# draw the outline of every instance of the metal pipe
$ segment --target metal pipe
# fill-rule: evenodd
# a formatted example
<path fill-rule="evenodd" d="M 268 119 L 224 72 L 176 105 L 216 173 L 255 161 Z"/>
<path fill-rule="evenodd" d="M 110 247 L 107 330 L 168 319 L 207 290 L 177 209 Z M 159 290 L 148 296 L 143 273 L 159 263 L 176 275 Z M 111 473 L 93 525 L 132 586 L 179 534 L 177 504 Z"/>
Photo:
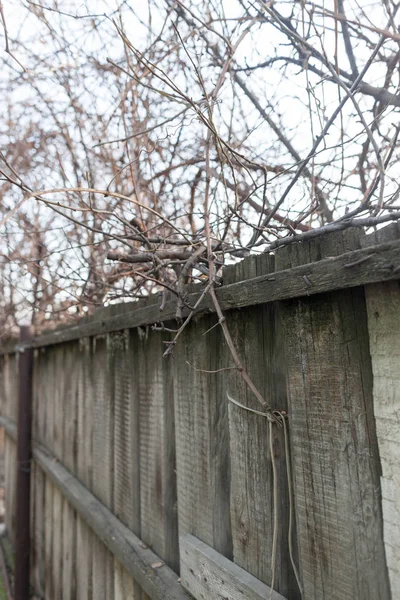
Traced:
<path fill-rule="evenodd" d="M 23 346 L 31 341 L 31 332 L 29 327 L 21 327 L 20 331 L 19 378 L 18 424 L 17 433 L 17 466 L 16 489 L 16 520 L 15 543 L 15 565 L 14 596 L 15 600 L 29 600 L 30 576 L 30 485 L 31 463 L 31 440 L 32 406 L 33 356 L 33 348 Z"/>

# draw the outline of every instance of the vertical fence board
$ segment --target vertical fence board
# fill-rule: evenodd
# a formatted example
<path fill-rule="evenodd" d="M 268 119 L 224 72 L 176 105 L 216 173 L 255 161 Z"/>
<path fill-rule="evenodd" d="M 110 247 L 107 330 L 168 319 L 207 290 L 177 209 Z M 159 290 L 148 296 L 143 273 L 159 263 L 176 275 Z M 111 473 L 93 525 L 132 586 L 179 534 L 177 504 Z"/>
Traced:
<path fill-rule="evenodd" d="M 232 541 L 230 517 L 230 479 L 228 414 L 224 373 L 207 373 L 206 371 L 217 370 L 226 366 L 225 359 L 226 353 L 222 351 L 223 341 L 219 327 L 215 327 L 206 334 L 216 323 L 215 316 L 206 316 L 196 323 L 191 323 L 184 332 L 174 352 L 174 365 L 175 371 L 174 382 L 178 503 L 179 533 L 191 533 L 229 558 L 232 558 Z M 220 360 L 216 353 L 220 353 Z"/>
<path fill-rule="evenodd" d="M 5 487 L 5 509 L 6 507 L 5 521 L 11 540 L 14 541 L 15 531 L 15 513 L 16 501 L 15 492 L 16 482 L 17 452 L 15 441 L 6 434 L 4 442 L 4 459 L 5 479 L 7 483 Z M 15 355 L 5 355 L 3 358 L 3 392 L 4 396 L 3 405 L 4 415 L 17 422 L 18 372 L 18 357 Z"/>
<path fill-rule="evenodd" d="M 114 484 L 114 514 L 136 534 L 140 535 L 140 492 L 139 469 L 139 399 L 136 391 L 138 376 L 137 338 L 137 334 L 127 331 L 111 335 L 110 348 L 112 358 L 114 406 L 114 466 L 113 470 Z M 140 586 L 133 580 L 118 561 L 114 559 L 115 598 L 123 597 L 124 592 L 130 598 L 140 600 L 142 593 Z"/>
<path fill-rule="evenodd" d="M 52 542 L 52 578 L 53 600 L 62 600 L 62 586 L 63 582 L 62 573 L 63 565 L 62 554 L 63 526 L 62 509 L 63 499 L 61 494 L 58 489 L 54 485 L 53 489 L 52 506 L 53 504 L 52 518 L 52 530 L 51 534 L 53 539 Z"/>
<path fill-rule="evenodd" d="M 77 600 L 92 600 L 92 560 L 93 555 L 92 532 L 79 515 L 77 515 L 77 589 Z"/>
<path fill-rule="evenodd" d="M 379 466 L 372 402 L 372 376 L 369 352 L 364 290 L 356 288 L 282 303 L 288 375 L 289 413 L 301 572 L 305 598 L 312 600 L 388 599 L 389 595 L 387 572 L 383 547 L 379 484 Z M 342 252 L 344 243 L 360 244 L 356 237 L 349 242 L 348 236 L 332 234 L 332 238 L 313 244 L 298 245 L 295 264 L 317 259 L 326 255 L 328 244 L 332 255 Z M 279 252 L 277 260 L 280 269 Z"/>
<path fill-rule="evenodd" d="M 34 415 L 33 422 L 33 438 L 41 441 L 44 445 L 46 441 L 46 428 L 47 406 L 47 395 L 46 391 L 47 383 L 46 362 L 47 358 L 46 349 L 39 349 L 35 352 L 34 361 L 34 398 L 33 411 Z"/>
<path fill-rule="evenodd" d="M 33 484 L 32 489 L 33 501 L 32 538 L 32 584 L 35 591 L 39 597 L 43 597 L 45 585 L 44 579 L 45 575 L 44 571 L 45 565 L 45 529 L 46 525 L 45 520 L 45 478 L 40 467 L 33 463 L 32 470 L 32 480 Z"/>
<path fill-rule="evenodd" d="M 62 447 L 63 463 L 71 472 L 75 473 L 77 468 L 76 462 L 77 460 L 77 437 L 78 433 L 77 428 L 77 403 L 79 379 L 79 366 L 77 363 L 79 360 L 79 354 L 77 351 L 77 345 L 73 343 L 64 344 L 64 350 L 62 371 L 61 375 L 64 381 L 63 389 L 63 393 L 60 399 L 62 406 L 63 422 Z"/>
<path fill-rule="evenodd" d="M 278 494 L 278 503 L 274 506 L 274 484 L 268 420 L 264 417 L 250 412 L 230 402 L 229 411 L 231 462 L 231 507 L 234 562 L 268 585 L 274 581 L 274 589 L 290 600 L 299 598 L 299 592 L 289 557 L 288 540 L 289 506 L 284 433 L 282 428 L 272 425 L 272 444 Z M 245 369 L 269 405 L 276 410 L 287 411 L 286 386 L 283 367 L 282 336 L 279 326 L 279 317 L 276 304 L 249 309 L 244 323 L 241 313 L 229 314 L 227 322 L 241 355 Z M 231 396 L 245 406 L 263 411 L 262 407 L 237 373 L 229 378 L 229 391 Z M 277 527 L 277 543 L 274 574 L 272 572 L 272 550 L 274 523 Z M 294 527 L 291 533 L 294 546 L 296 547 Z"/>
<path fill-rule="evenodd" d="M 399 281 L 366 286 L 366 293 L 371 354 L 374 378 L 374 407 L 380 456 L 382 465 L 382 479 L 381 477 L 385 548 L 392 596 L 393 600 L 400 597 L 400 467 L 399 456 L 400 434 L 400 290 Z"/>
<path fill-rule="evenodd" d="M 17 461 L 16 446 L 15 442 L 6 433 L 5 438 L 4 452 L 5 454 L 5 478 L 6 482 L 5 493 L 5 506 L 6 510 L 5 519 L 6 527 L 12 541 L 14 541 L 15 531 L 15 498 L 16 476 Z"/>
<path fill-rule="evenodd" d="M 63 381 L 59 398 L 59 408 L 61 416 L 61 442 L 62 462 L 72 473 L 76 472 L 77 453 L 77 400 L 79 380 L 77 376 L 78 370 L 76 362 L 80 359 L 76 344 L 63 344 L 62 362 L 60 366 L 60 377 Z M 64 498 L 61 505 L 62 533 L 62 566 L 61 570 L 62 596 L 63 600 L 74 600 L 76 596 L 76 574 L 78 557 L 77 556 L 77 532 L 76 513 Z"/>
<path fill-rule="evenodd" d="M 51 450 L 55 457 L 63 461 L 64 415 L 64 406 L 65 390 L 69 386 L 69 382 L 64 371 L 65 367 L 65 347 L 63 344 L 50 349 L 53 356 L 52 365 L 52 370 L 49 374 L 53 384 L 53 421 L 52 425 L 53 445 Z M 63 581 L 62 572 L 63 558 L 62 560 L 63 544 L 63 499 L 61 494 L 55 486 L 53 492 L 53 520 L 52 525 L 53 547 L 53 568 L 52 572 L 54 600 L 62 600 L 62 587 Z"/>
<path fill-rule="evenodd" d="M 75 512 L 66 499 L 64 499 L 62 505 L 63 532 L 62 545 L 62 563 L 61 567 L 62 579 L 62 600 L 76 600 L 76 564 L 79 559 L 76 541 L 76 521 L 77 517 Z"/>
<path fill-rule="evenodd" d="M 140 588 L 132 578 L 130 575 L 117 559 L 114 559 L 115 567 L 114 565 L 115 579 L 115 589 L 114 600 L 141 600 L 141 592 Z"/>
<path fill-rule="evenodd" d="M 45 587 L 45 530 L 46 526 L 45 519 L 45 477 L 41 469 L 32 460 L 31 496 L 32 508 L 31 537 L 31 583 L 36 594 L 40 597 L 44 597 Z M 32 430 L 32 436 L 33 440 L 42 440 L 44 435 L 44 429 L 45 415 L 42 403 L 43 399 L 42 390 L 44 383 L 44 379 L 41 374 L 43 369 L 42 351 L 35 349 L 34 356 L 33 387 Z"/>
<path fill-rule="evenodd" d="M 141 508 L 141 539 L 171 567 L 178 571 L 179 565 L 176 502 L 175 445 L 172 385 L 170 363 L 162 355 L 165 348 L 162 342 L 163 338 L 159 332 L 152 332 L 142 338 L 140 353 L 140 382 L 139 386 L 140 400 L 140 486 Z"/>
<path fill-rule="evenodd" d="M 135 533 L 140 533 L 140 496 L 139 473 L 139 415 L 138 398 L 135 392 L 135 380 L 138 375 L 138 366 L 132 346 L 132 339 L 128 331 L 113 336 L 112 349 L 113 363 L 114 399 L 115 412 L 114 431 L 114 513 Z"/>
<path fill-rule="evenodd" d="M 113 509 L 114 433 L 114 402 L 112 368 L 108 350 L 109 345 L 108 336 L 94 339 L 93 346 L 92 368 L 96 374 L 93 380 L 94 392 L 93 468 L 93 492 L 108 508 Z M 114 558 L 102 542 L 94 538 L 93 543 L 93 598 L 97 600 L 107 600 L 114 597 Z"/>
<path fill-rule="evenodd" d="M 269 427 L 267 419 L 228 402 L 229 410 L 231 477 L 231 512 L 234 562 L 268 585 L 274 580 L 274 588 L 290 600 L 299 598 L 299 592 L 289 558 L 288 539 L 289 503 L 283 430 L 273 426 L 273 452 L 277 475 L 278 501 L 276 508 L 273 501 L 273 476 L 269 435 Z M 283 343 L 277 302 L 262 306 L 248 307 L 244 316 L 243 311 L 226 312 L 227 324 L 246 371 L 267 403 L 274 409 L 286 411 L 287 407 Z M 232 283 L 274 271 L 274 257 L 266 254 L 255 258 L 248 258 L 224 272 L 224 283 Z M 245 406 L 263 411 L 262 406 L 237 372 L 233 370 L 226 374 L 230 396 Z M 275 513 L 278 530 L 277 534 L 276 565 L 273 578 L 272 571 L 272 545 Z M 234 364 L 228 350 L 227 363 Z M 292 536 L 295 547 L 295 531 L 293 526 Z"/>
<path fill-rule="evenodd" d="M 45 557 L 44 580 L 44 596 L 46 600 L 54 597 L 53 576 L 53 506 L 53 486 L 49 478 L 45 477 L 45 509 L 44 513 L 45 519 Z"/>
<path fill-rule="evenodd" d="M 77 427 L 78 431 L 77 442 L 77 476 L 90 491 L 92 487 L 92 437 L 93 413 L 91 377 L 92 373 L 91 340 L 85 339 L 80 341 L 79 370 L 79 376 L 77 405 L 78 420 Z M 78 515 L 77 520 L 77 548 L 79 552 L 79 558 L 77 558 L 77 600 L 92 600 L 92 532 Z"/>

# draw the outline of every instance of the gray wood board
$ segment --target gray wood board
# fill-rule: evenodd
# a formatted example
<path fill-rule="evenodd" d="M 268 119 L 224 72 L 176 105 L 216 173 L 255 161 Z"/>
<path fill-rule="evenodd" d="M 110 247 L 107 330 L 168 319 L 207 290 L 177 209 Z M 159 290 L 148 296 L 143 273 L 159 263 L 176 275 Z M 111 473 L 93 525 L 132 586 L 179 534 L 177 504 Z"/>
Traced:
<path fill-rule="evenodd" d="M 171 359 L 163 359 L 165 333 L 147 331 L 148 335 L 142 335 L 137 348 L 140 357 L 137 376 L 139 383 L 140 413 L 140 489 L 141 511 L 141 539 L 173 569 L 179 573 L 178 523 L 177 512 L 174 407 L 172 369 Z"/>
<path fill-rule="evenodd" d="M 232 557 L 232 543 L 229 502 L 230 490 L 229 439 L 228 413 L 224 372 L 217 372 L 220 368 L 226 366 L 226 354 L 221 328 L 214 327 L 216 320 L 214 316 L 207 316 L 198 323 L 192 323 L 186 328 L 174 352 L 174 384 L 178 501 L 179 534 L 192 533 L 228 557 Z"/>
<path fill-rule="evenodd" d="M 127 330 L 107 335 L 108 361 L 108 394 L 113 405 L 112 412 L 114 421 L 113 438 L 113 467 L 108 487 L 113 490 L 113 513 L 134 533 L 140 537 L 140 488 L 139 465 L 139 399 L 137 390 L 139 374 L 138 361 L 137 332 Z M 117 600 L 124 592 L 127 598 L 133 597 L 140 600 L 143 591 L 117 560 L 113 559 L 114 595 Z M 104 417 L 104 409 L 97 415 L 100 428 Z M 108 401 L 106 393 L 104 400 Z"/>
<path fill-rule="evenodd" d="M 337 257 L 332 256 L 312 263 L 259 276 L 248 280 L 221 286 L 216 292 L 223 310 L 285 299 L 300 297 L 382 281 L 386 281 L 400 278 L 400 241 L 396 240 L 341 254 Z M 62 328 L 34 339 L 32 345 L 36 347 L 44 346 L 89 336 L 175 319 L 176 300 L 168 301 L 163 311 L 160 311 L 161 298 L 157 296 L 153 304 L 143 306 L 143 303 L 131 304 L 129 312 L 125 309 L 119 314 L 101 319 L 95 318 L 67 328 Z M 212 300 L 206 295 L 202 303 L 197 309 L 197 313 L 213 311 Z M 201 293 L 196 292 L 188 295 L 187 300 L 193 306 Z M 2 350 L 3 353 L 15 352 L 16 346 L 10 346 Z"/>
<path fill-rule="evenodd" d="M 388 600 L 390 596 L 384 550 L 380 490 L 380 465 L 373 412 L 372 379 L 364 289 L 358 288 L 334 291 L 322 295 L 282 302 L 281 311 L 284 333 L 288 383 L 290 436 L 300 564 L 304 595 L 307 600 Z M 303 251 L 290 257 L 295 264 L 315 259 L 326 240 L 303 245 Z M 341 233 L 331 236 L 332 252 L 340 252 L 344 241 Z M 307 266 L 315 267 L 327 261 L 322 260 Z M 355 235 L 351 243 L 360 244 Z"/>
<path fill-rule="evenodd" d="M 181 574 L 182 584 L 197 600 L 286 600 L 283 596 L 273 590 L 269 587 L 213 549 L 192 535 L 186 534 L 180 537 L 181 559 Z"/>
<path fill-rule="evenodd" d="M 83 485 L 43 448 L 36 443 L 33 450 L 34 459 L 86 523 L 121 563 L 130 574 L 153 600 L 190 600 L 191 596 L 183 589 L 178 580 L 178 576 L 169 567 L 120 521 Z M 0 417 L 0 424 L 4 426 L 10 437 L 14 440 L 16 432 L 15 423 L 6 417 Z"/>
<path fill-rule="evenodd" d="M 267 419 L 228 402 L 229 410 L 231 477 L 231 512 L 234 562 L 268 585 L 272 582 L 272 545 L 275 517 L 277 525 L 277 543 L 274 588 L 291 600 L 298 600 L 300 595 L 290 560 L 288 544 L 289 503 L 284 434 L 282 427 L 272 426 L 272 456 L 270 444 L 270 431 Z M 244 367 L 264 399 L 274 410 L 287 411 L 284 348 L 277 302 L 265 305 L 247 308 L 245 319 L 242 311 L 232 311 L 229 315 L 228 325 L 236 346 L 239 350 Z M 245 406 L 258 410 L 264 410 L 235 369 L 225 373 L 230 396 Z M 277 505 L 274 505 L 274 483 L 272 458 L 276 467 Z M 291 533 L 294 549 L 296 545 L 295 523 Z"/>

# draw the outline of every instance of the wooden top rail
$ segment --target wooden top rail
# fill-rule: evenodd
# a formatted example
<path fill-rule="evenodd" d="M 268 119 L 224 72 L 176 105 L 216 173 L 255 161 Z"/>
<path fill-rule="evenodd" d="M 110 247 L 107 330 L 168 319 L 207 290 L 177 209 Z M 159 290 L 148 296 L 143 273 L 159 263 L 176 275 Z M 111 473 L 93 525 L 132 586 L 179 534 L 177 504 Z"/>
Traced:
<path fill-rule="evenodd" d="M 218 299 L 223 310 L 238 308 L 280 300 L 301 297 L 378 282 L 400 279 L 400 240 L 396 240 L 367 247 L 292 268 L 271 273 L 222 286 L 217 289 Z M 101 310 L 93 316 L 74 325 L 58 329 L 33 339 L 32 347 L 40 347 L 62 343 L 86 337 L 110 333 L 116 331 L 175 320 L 177 302 L 175 298 L 166 302 L 165 307 L 160 311 L 161 295 L 154 295 L 154 303 L 150 304 L 146 301 L 119 305 L 112 308 L 120 311 L 115 315 L 101 317 L 105 313 Z M 211 298 L 206 294 L 202 302 L 196 310 L 196 314 L 214 311 Z M 188 294 L 186 301 L 192 307 L 200 297 L 202 288 L 197 286 L 196 291 Z M 20 350 L 24 347 L 14 343 L 1 349 L 0 354 L 12 353 Z M 184 317 L 189 311 L 187 307 L 183 312 Z"/>

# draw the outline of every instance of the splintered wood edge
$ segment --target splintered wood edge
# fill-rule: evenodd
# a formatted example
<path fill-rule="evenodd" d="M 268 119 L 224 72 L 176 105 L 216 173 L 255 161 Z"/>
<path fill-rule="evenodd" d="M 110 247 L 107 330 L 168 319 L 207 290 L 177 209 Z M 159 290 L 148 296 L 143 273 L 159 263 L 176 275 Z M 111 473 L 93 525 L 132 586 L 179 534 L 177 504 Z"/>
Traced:
<path fill-rule="evenodd" d="M 183 588 L 178 580 L 179 576 L 171 569 L 151 550 L 136 536 L 106 507 L 88 490 L 54 457 L 49 454 L 47 450 L 38 444 L 33 443 L 33 457 L 36 462 L 57 487 L 63 496 L 78 513 L 85 522 L 125 568 L 132 577 L 153 600 L 188 600 L 192 598 Z M 0 426 L 4 427 L 8 436 L 16 442 L 17 428 L 15 422 L 6 417 L 0 417 Z"/>
<path fill-rule="evenodd" d="M 274 600 L 287 600 L 282 595 L 274 591 L 271 596 L 271 588 L 200 540 L 188 533 L 180 537 L 181 575 L 182 584 L 196 600 L 224 600 L 228 598 L 232 600 L 264 600 L 270 598 Z"/>
<path fill-rule="evenodd" d="M 326 292 L 374 283 L 400 279 L 400 239 L 367 247 L 292 268 L 263 275 L 216 288 L 216 292 L 222 310 L 233 309 L 280 300 L 303 297 Z M 61 328 L 33 339 L 32 346 L 37 348 L 121 330 L 175 320 L 177 300 L 169 300 L 161 311 L 159 303 L 135 306 L 128 312 L 122 308 L 120 314 L 102 318 L 95 315 L 90 320 L 68 327 Z M 195 311 L 196 314 L 215 311 L 210 295 L 206 295 Z M 0 350 L 0 354 L 14 353 L 23 350 L 24 346 L 20 344 L 10 344 Z M 188 294 L 186 302 L 193 307 L 202 293 L 196 292 Z M 187 316 L 189 311 L 186 307 L 183 311 L 183 316 Z"/>

